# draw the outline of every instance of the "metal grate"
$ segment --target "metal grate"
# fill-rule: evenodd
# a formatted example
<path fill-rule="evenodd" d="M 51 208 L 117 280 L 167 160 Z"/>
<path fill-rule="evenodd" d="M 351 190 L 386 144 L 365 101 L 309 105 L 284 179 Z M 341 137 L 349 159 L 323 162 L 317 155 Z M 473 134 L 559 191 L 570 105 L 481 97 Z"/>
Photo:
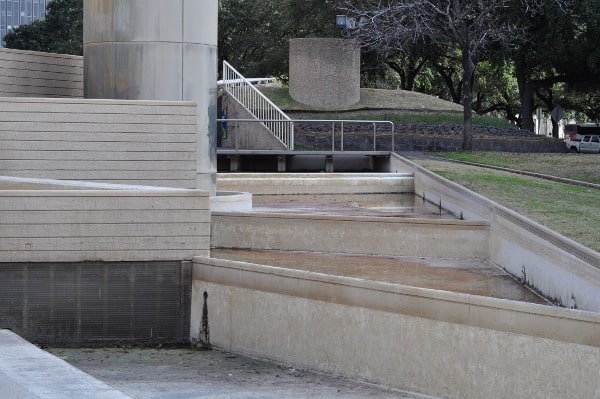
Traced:
<path fill-rule="evenodd" d="M 0 328 L 8 328 L 32 342 L 43 344 L 80 344 L 98 342 L 174 343 L 188 341 L 191 299 L 191 262 L 101 262 L 40 264 L 36 263 L 0 263 Z"/>

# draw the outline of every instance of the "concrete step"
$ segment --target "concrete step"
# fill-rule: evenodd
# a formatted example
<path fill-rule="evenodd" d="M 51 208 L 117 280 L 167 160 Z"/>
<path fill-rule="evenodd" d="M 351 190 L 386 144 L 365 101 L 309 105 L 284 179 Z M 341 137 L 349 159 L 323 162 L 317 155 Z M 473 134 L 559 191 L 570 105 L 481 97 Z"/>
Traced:
<path fill-rule="evenodd" d="M 368 194 L 391 193 L 414 193 L 414 180 L 412 172 L 404 173 L 219 173 L 217 180 L 217 191 L 236 191 L 249 192 L 256 195 L 309 194 Z"/>

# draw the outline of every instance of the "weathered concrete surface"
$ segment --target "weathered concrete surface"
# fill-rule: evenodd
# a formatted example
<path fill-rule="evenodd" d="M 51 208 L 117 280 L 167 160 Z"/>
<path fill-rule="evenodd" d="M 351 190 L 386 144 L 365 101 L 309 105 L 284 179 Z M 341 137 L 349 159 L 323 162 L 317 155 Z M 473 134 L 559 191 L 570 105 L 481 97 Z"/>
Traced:
<path fill-rule="evenodd" d="M 283 361 L 293 360 L 297 367 L 314 368 L 324 372 L 348 376 L 405 390 L 449 398 L 523 398 L 566 397 L 597 398 L 600 387 L 597 371 L 600 366 L 600 318 L 598 314 L 547 306 L 418 288 L 310 272 L 221 260 L 196 258 L 194 264 L 193 309 L 201 309 L 203 291 L 208 294 L 208 314 L 211 342 L 227 350 Z M 197 338 L 200 330 L 200 314 L 196 311 L 192 313 L 191 334 Z"/>
<path fill-rule="evenodd" d="M 435 203 L 439 202 L 445 208 L 456 214 L 462 214 L 466 220 L 489 220 L 490 224 L 488 258 L 528 285 L 561 306 L 586 310 L 600 313 L 600 253 L 592 250 L 463 187 L 453 183 L 393 153 L 391 159 L 391 170 L 397 169 L 404 170 L 409 166 L 414 170 L 415 193 Z"/>
<path fill-rule="evenodd" d="M 355 256 L 306 252 L 269 251 L 212 248 L 211 253 L 212 258 L 232 260 L 332 275 L 417 287 L 434 289 L 511 300 L 550 305 L 550 303 L 522 285 L 500 268 L 485 260 L 437 259 L 418 257 L 395 257 Z"/>
<path fill-rule="evenodd" d="M 217 26 L 218 1 L 176 0 L 167 2 L 160 0 L 85 0 L 84 5 L 84 94 L 86 98 L 100 98 L 138 100 L 194 101 L 198 104 L 197 131 L 196 188 L 207 190 L 213 194 L 216 178 L 216 134 Z"/>
<path fill-rule="evenodd" d="M 310 213 L 299 214 L 264 212 L 252 212 L 239 213 L 211 213 L 211 247 L 222 248 L 270 249 L 279 250 L 390 256 L 398 255 L 471 259 L 486 258 L 489 253 L 488 244 L 489 240 L 488 223 L 484 221 L 468 221 L 441 219 L 360 216 Z"/>
<path fill-rule="evenodd" d="M 356 103 L 360 100 L 360 45 L 356 40 L 348 39 L 317 38 L 290 39 L 289 70 L 289 92 L 291 97 L 298 102 L 322 109 L 340 109 Z"/>
<path fill-rule="evenodd" d="M 13 186 L 19 183 L 19 179 L 5 179 L 0 177 L 0 238 L 3 244 L 0 248 L 1 262 L 74 262 L 91 261 L 132 261 L 189 260 L 203 252 L 208 254 L 210 238 L 210 199 L 206 191 L 103 184 L 96 186 L 90 183 L 65 182 L 63 187 L 58 188 L 59 180 L 46 180 L 47 190 L 43 180 L 23 179 L 30 188 L 26 190 L 5 190 L 4 181 Z"/>
<path fill-rule="evenodd" d="M 222 173 L 218 175 L 217 188 L 222 191 L 242 191 L 249 192 L 255 195 L 326 194 L 345 194 L 349 195 L 381 193 L 414 193 L 414 184 L 411 172 L 400 172 L 398 173 Z"/>
<path fill-rule="evenodd" d="M 194 102 L 168 101 L 140 101 L 72 99 L 20 98 L 0 97 L 0 174 L 6 176 L 73 180 L 186 188 L 197 188 L 197 158 L 205 152 L 198 153 L 197 115 L 199 110 Z"/>
<path fill-rule="evenodd" d="M 8 330 L 0 330 L 0 397 L 8 399 L 65 399 L 82 398 L 105 399 L 131 399 L 130 397 L 57 358 L 31 344 Z"/>
<path fill-rule="evenodd" d="M 68 97 L 79 98 L 83 97 L 83 57 L 79 56 L 29 51 L 0 48 L 0 96 L 5 97 Z"/>
<path fill-rule="evenodd" d="M 304 399 L 323 398 L 356 399 L 373 398 L 390 399 L 394 398 L 427 399 L 423 396 L 364 383 L 353 380 L 326 375 L 296 368 L 293 359 L 280 363 L 267 362 L 215 349 L 211 351 L 200 351 L 188 348 L 141 348 L 122 347 L 118 348 L 83 348 L 79 349 L 49 348 L 50 352 L 106 383 L 136 398 L 153 399 L 278 399 L 285 398 Z"/>

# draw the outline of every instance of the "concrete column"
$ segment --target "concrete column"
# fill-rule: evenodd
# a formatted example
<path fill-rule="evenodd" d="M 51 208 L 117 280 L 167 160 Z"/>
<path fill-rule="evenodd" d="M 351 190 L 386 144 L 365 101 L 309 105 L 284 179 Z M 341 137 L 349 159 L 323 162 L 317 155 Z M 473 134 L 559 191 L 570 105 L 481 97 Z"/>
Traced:
<path fill-rule="evenodd" d="M 356 103 L 360 100 L 360 47 L 357 41 L 350 39 L 317 38 L 290 39 L 289 70 L 289 92 L 291 97 L 298 102 L 319 108 L 331 110 L 342 109 Z"/>
<path fill-rule="evenodd" d="M 146 100 L 195 101 L 198 105 L 198 123 L 197 188 L 207 190 L 214 194 L 216 178 L 216 90 L 217 68 L 217 28 L 218 0 L 85 0 L 84 5 L 84 98 L 95 98 Z"/>

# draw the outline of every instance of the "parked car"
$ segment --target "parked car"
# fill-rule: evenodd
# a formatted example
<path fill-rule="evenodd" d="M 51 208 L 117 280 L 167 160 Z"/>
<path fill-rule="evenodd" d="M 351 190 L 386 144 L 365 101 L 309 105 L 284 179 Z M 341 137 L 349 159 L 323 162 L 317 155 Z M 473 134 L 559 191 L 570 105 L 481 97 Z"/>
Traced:
<path fill-rule="evenodd" d="M 565 132 L 567 136 L 565 143 L 566 147 L 571 151 L 583 153 L 600 153 L 600 126 L 597 124 L 587 124 L 583 125 L 567 125 L 565 128 Z"/>

